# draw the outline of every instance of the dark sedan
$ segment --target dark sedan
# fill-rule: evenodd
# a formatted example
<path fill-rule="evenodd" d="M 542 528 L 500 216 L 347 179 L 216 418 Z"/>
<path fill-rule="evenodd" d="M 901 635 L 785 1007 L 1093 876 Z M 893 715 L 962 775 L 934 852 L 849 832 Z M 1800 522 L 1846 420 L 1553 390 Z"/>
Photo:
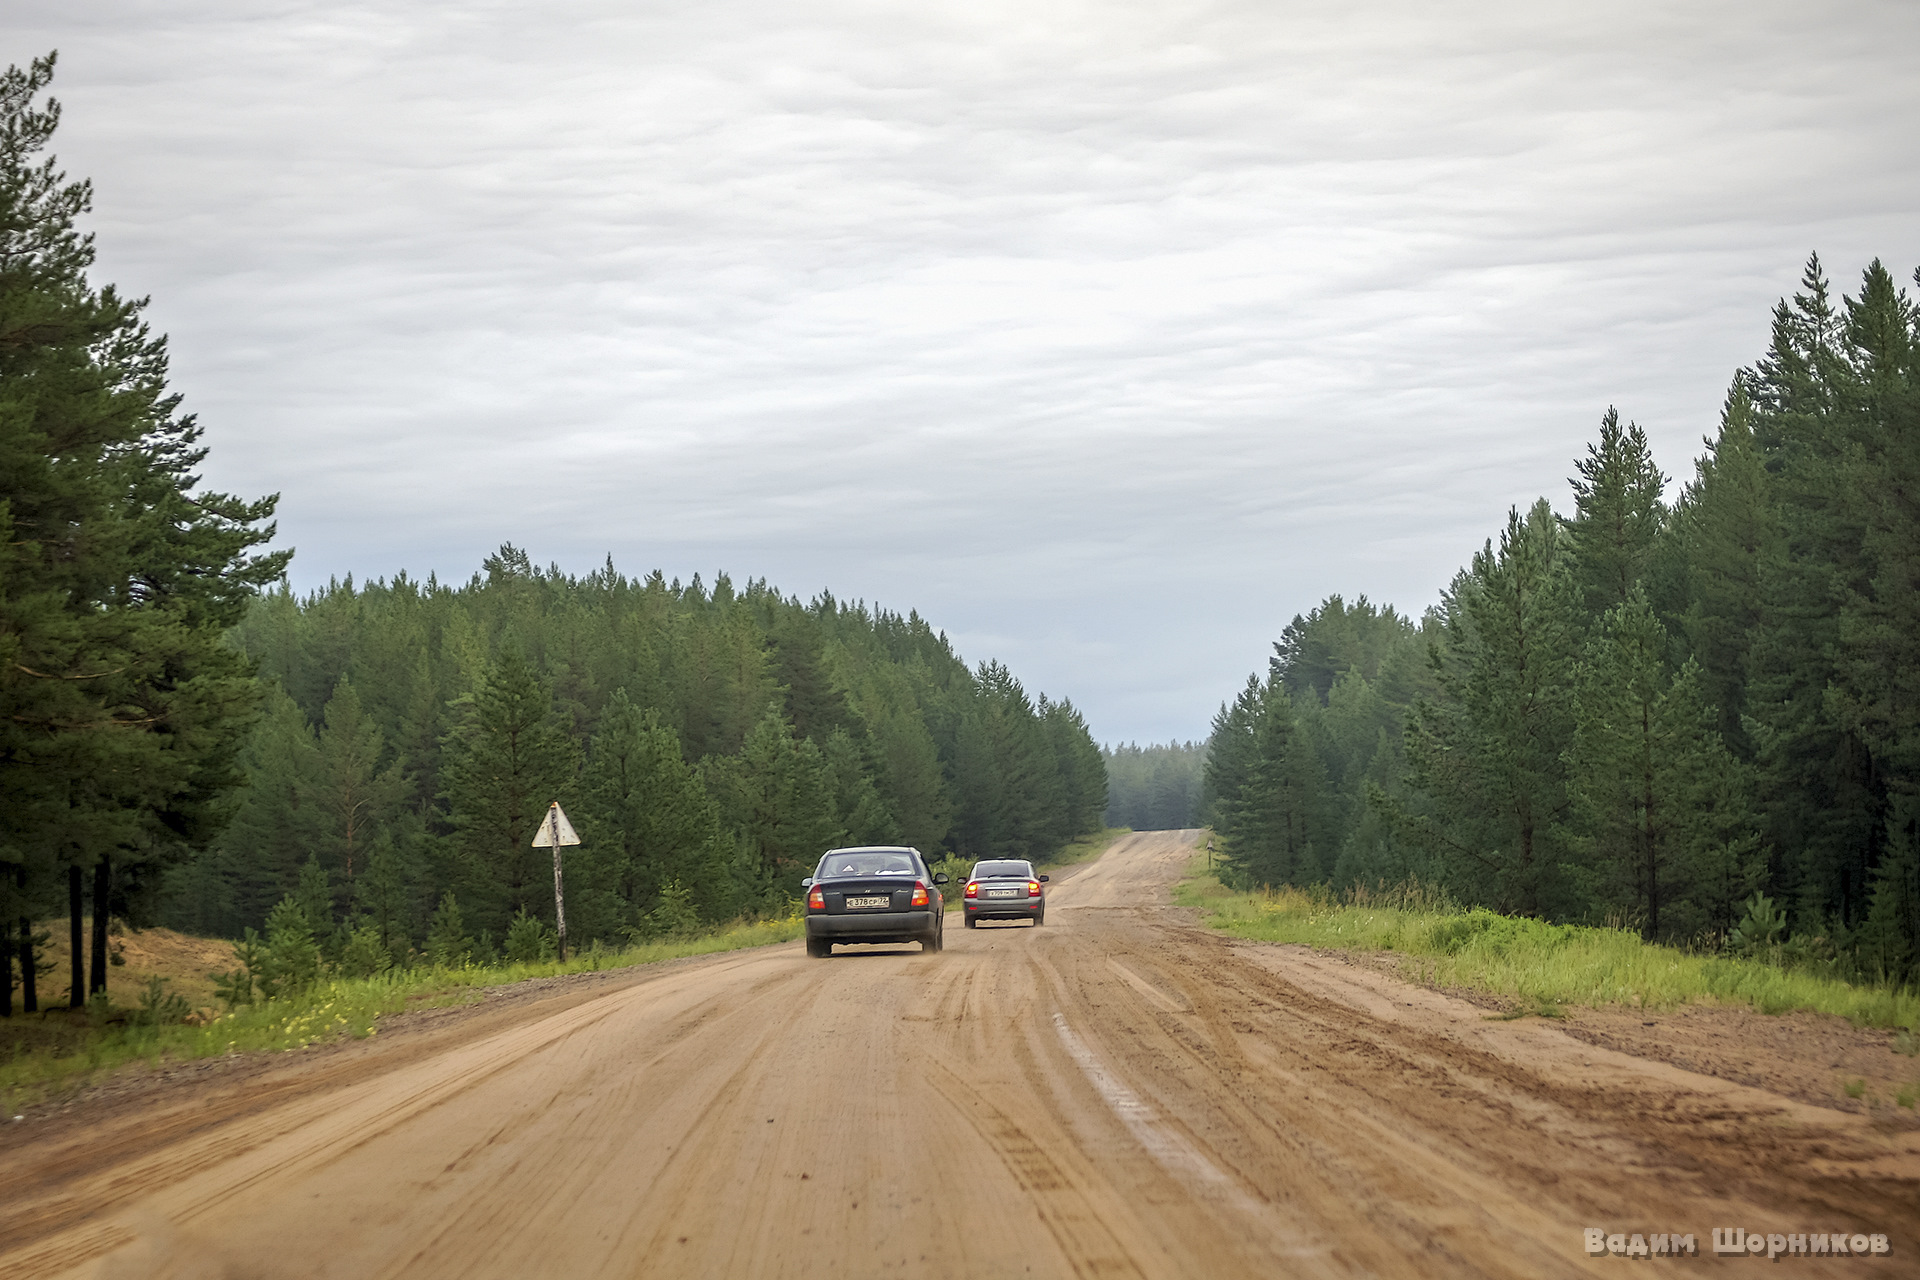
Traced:
<path fill-rule="evenodd" d="M 1030 862 L 1022 860 L 986 860 L 976 863 L 963 891 L 965 927 L 974 928 L 981 919 L 1030 920 L 1036 928 L 1044 923 L 1045 893 L 1043 886 L 1050 877 L 1036 874 Z"/>
<path fill-rule="evenodd" d="M 921 853 L 903 845 L 833 849 L 822 858 L 814 876 L 800 882 L 808 894 L 805 924 L 808 955 L 827 957 L 835 943 L 890 943 L 919 942 L 923 951 L 940 951 L 943 945 L 943 897 L 938 886 L 948 882 L 945 874 L 930 874 Z"/>

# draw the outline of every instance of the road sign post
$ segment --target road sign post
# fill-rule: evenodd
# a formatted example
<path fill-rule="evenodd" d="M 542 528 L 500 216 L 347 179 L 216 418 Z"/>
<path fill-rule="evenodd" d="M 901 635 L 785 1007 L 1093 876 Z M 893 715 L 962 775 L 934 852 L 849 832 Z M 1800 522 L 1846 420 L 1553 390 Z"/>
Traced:
<path fill-rule="evenodd" d="M 532 842 L 532 848 L 552 846 L 553 854 L 554 884 L 558 960 L 565 962 L 567 932 L 564 914 L 564 893 L 561 848 L 567 845 L 580 845 L 580 840 L 557 801 L 553 801 Z"/>

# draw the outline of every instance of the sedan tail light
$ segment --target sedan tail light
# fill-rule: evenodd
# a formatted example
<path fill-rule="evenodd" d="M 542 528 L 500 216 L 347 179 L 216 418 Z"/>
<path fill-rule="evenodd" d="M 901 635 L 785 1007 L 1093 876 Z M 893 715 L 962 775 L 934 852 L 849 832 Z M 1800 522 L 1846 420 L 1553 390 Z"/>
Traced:
<path fill-rule="evenodd" d="M 977 881 L 971 881 L 965 885 L 964 895 L 966 899 L 977 899 L 979 892 L 979 885 Z"/>
<path fill-rule="evenodd" d="M 822 888 L 815 886 L 809 894 L 807 901 L 809 908 L 819 910 L 824 910 L 826 905 Z"/>
<path fill-rule="evenodd" d="M 1041 893 L 1041 887 L 1039 881 L 1030 879 L 1028 882 L 1028 897 L 1038 897 Z"/>
<path fill-rule="evenodd" d="M 929 902 L 929 896 L 927 887 L 924 883 L 916 881 L 911 898 L 910 905 L 916 907 L 927 906 Z"/>

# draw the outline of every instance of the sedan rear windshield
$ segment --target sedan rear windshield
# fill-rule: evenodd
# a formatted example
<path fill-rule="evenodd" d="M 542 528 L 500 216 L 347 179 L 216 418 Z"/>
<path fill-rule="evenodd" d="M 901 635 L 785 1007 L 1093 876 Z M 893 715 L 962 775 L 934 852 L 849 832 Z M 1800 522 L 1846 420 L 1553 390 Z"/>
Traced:
<path fill-rule="evenodd" d="M 1010 878 L 1021 879 L 1030 878 L 1032 873 L 1030 863 L 1025 861 L 1011 860 L 981 861 L 975 865 L 971 879 L 985 879 Z"/>
<path fill-rule="evenodd" d="M 902 876 L 916 875 L 916 869 L 912 859 L 908 854 L 895 853 L 855 852 L 830 854 L 823 858 L 818 873 L 818 878 L 855 875 Z"/>

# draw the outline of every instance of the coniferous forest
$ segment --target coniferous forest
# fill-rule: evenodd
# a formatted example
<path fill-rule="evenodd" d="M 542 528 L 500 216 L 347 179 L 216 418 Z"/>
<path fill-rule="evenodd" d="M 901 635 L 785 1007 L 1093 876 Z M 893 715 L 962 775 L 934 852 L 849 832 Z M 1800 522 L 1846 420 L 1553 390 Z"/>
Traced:
<path fill-rule="evenodd" d="M 1231 874 L 1247 885 L 1430 883 L 1468 902 L 1562 921 L 1631 924 L 1649 937 L 1709 947 L 1760 942 L 1864 976 L 1909 980 L 1920 973 L 1920 310 L 1877 260 L 1851 296 L 1836 297 L 1816 256 L 1794 297 L 1776 307 L 1768 351 L 1734 378 L 1717 432 L 1672 500 L 1642 430 L 1609 410 L 1573 477 L 1569 508 L 1557 513 L 1545 499 L 1513 512 L 1420 620 L 1337 595 L 1286 627 L 1267 668 L 1215 717 L 1206 776 L 1209 812 L 1223 838 Z"/>
<path fill-rule="evenodd" d="M 371 928 L 395 955 L 424 947 L 449 910 L 460 912 L 455 937 L 501 941 L 519 916 L 553 924 L 551 854 L 528 845 L 550 801 L 558 798 L 584 842 L 567 856 L 569 936 L 611 942 L 783 908 L 825 848 L 860 842 L 913 843 L 933 857 L 1041 856 L 1099 825 L 1107 797 L 1100 753 L 1072 704 L 1032 698 L 1002 665 L 969 668 L 923 620 L 819 598 L 806 605 L 765 585 L 629 579 L 610 566 L 581 578 L 534 566 L 524 552 L 505 546 L 462 586 L 410 579 L 334 585 L 301 598 L 283 587 L 262 597 L 231 635 L 263 680 L 263 716 L 241 753 L 248 784 L 225 831 L 165 869 L 155 911 L 178 928 L 227 936 L 259 923 L 289 894 L 325 928 Z"/>
<path fill-rule="evenodd" d="M 1132 742 L 1104 750 L 1108 792 L 1106 822 L 1109 827 L 1124 827 L 1139 831 L 1190 828 L 1199 823 L 1202 776 L 1206 750 L 1204 742 L 1172 742 L 1142 746 Z"/>

